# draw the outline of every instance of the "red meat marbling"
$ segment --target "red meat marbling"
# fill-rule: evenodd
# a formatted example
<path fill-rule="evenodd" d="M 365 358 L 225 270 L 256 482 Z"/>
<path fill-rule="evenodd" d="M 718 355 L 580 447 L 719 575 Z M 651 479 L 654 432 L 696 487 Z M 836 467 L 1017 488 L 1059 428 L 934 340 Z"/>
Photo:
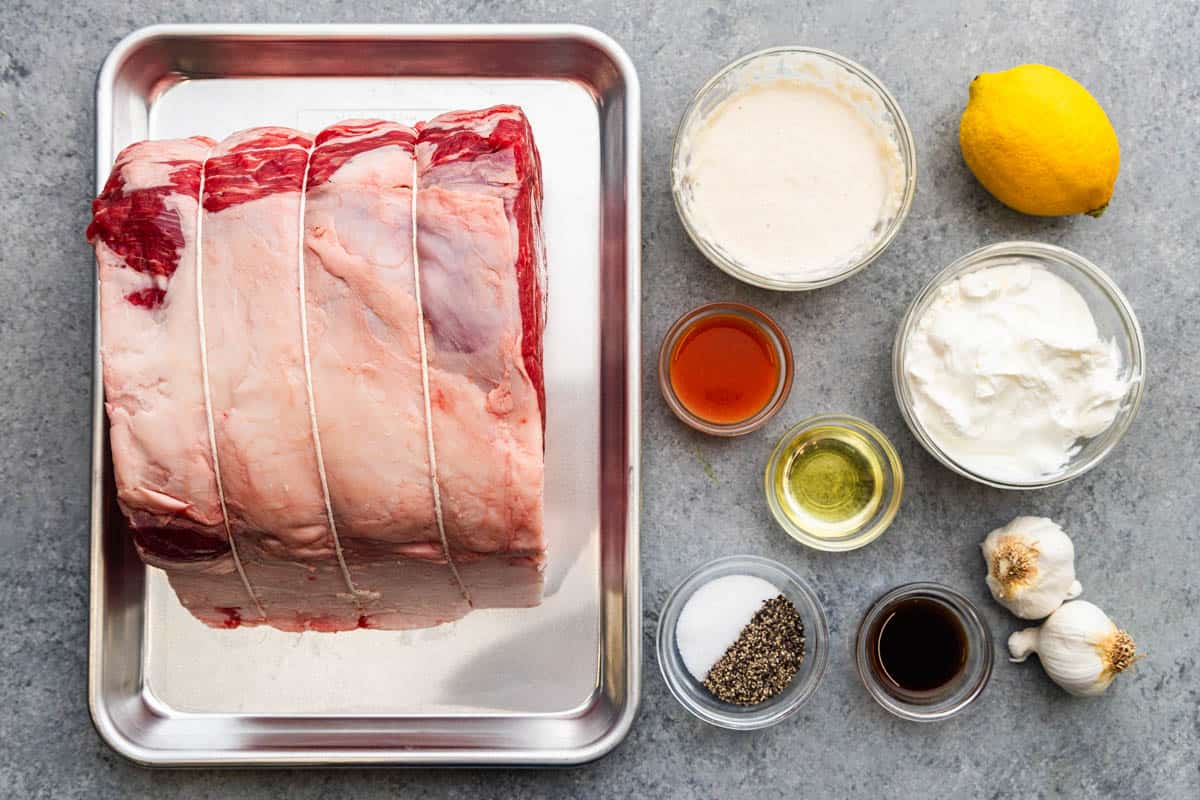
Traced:
<path fill-rule="evenodd" d="M 143 560 L 165 571 L 184 607 L 213 628 L 266 624 L 284 630 L 400 629 L 440 624 L 482 607 L 537 605 L 545 547 L 542 519 L 544 388 L 541 341 L 545 318 L 545 271 L 541 232 L 541 166 L 529 123 L 518 106 L 500 106 L 479 111 L 450 113 L 413 127 L 377 120 L 349 120 L 315 135 L 280 127 L 250 129 L 217 143 L 207 138 L 136 143 L 122 152 L 95 207 L 87 235 L 96 248 L 101 298 L 102 360 L 118 497 Z M 435 513 L 435 485 L 443 515 Z"/>

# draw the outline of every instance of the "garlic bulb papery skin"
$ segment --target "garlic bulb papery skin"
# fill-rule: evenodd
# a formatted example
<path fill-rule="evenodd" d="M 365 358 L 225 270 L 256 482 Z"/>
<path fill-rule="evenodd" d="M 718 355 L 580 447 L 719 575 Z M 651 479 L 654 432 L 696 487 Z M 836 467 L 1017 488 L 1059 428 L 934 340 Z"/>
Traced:
<path fill-rule="evenodd" d="M 1092 696 L 1102 694 L 1117 675 L 1132 665 L 1138 658 L 1134 641 L 1125 631 L 1119 629 L 1101 609 L 1087 601 L 1076 600 L 1062 604 L 1042 625 L 1013 633 L 1007 641 L 1013 662 L 1023 662 L 1030 653 L 1036 652 L 1047 675 L 1069 693 L 1079 696 Z"/>
<path fill-rule="evenodd" d="M 1045 517 L 1022 516 L 1015 519 L 1003 527 L 992 531 L 980 545 L 988 568 L 986 582 L 994 598 L 1016 616 L 1025 619 L 1040 619 L 1049 615 L 1065 601 L 1079 596 L 1083 588 L 1075 578 L 1073 543 L 1058 524 Z"/>

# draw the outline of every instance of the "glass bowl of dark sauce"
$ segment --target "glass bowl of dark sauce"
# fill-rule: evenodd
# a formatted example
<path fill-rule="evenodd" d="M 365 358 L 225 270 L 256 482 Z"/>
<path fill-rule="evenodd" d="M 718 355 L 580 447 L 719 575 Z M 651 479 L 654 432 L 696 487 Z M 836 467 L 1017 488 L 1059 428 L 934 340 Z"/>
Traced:
<path fill-rule="evenodd" d="M 856 659 L 859 675 L 868 691 L 881 706 L 901 718 L 916 721 L 935 721 L 945 719 L 963 710 L 980 695 L 990 679 L 993 660 L 993 646 L 989 632 L 972 603 L 954 590 L 936 583 L 909 583 L 896 588 L 879 598 L 867 613 L 859 627 L 857 638 Z"/>

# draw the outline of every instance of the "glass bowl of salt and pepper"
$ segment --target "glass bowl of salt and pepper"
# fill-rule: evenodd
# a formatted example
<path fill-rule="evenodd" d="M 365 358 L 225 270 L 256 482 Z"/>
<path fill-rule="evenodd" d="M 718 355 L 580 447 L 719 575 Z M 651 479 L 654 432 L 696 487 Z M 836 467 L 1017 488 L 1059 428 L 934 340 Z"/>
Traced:
<path fill-rule="evenodd" d="M 704 565 L 682 581 L 669 596 L 661 612 L 657 635 L 657 652 L 660 669 L 673 696 L 694 716 L 717 727 L 746 731 L 770 727 L 794 715 L 816 689 L 827 667 L 829 633 L 825 613 L 813 588 L 794 571 L 772 559 L 743 555 L 721 558 Z"/>

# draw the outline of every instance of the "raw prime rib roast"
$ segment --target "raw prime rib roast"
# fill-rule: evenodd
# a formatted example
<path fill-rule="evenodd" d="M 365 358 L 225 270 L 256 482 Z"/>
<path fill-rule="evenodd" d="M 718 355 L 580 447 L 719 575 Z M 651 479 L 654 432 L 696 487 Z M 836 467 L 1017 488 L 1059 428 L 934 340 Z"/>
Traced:
<path fill-rule="evenodd" d="M 346 120 L 315 135 L 277 126 L 245 130 L 218 143 L 204 137 L 135 143 L 120 153 L 95 208 L 88 235 L 95 248 L 99 273 L 103 375 L 117 496 L 143 561 L 164 570 L 184 607 L 210 626 L 267 625 L 287 631 L 425 627 L 459 618 L 473 608 L 534 606 L 540 602 L 544 553 L 542 512 L 544 397 L 542 354 L 544 298 L 540 162 L 528 122 L 519 107 L 501 106 L 481 111 L 448 113 L 414 127 L 376 120 Z"/>

